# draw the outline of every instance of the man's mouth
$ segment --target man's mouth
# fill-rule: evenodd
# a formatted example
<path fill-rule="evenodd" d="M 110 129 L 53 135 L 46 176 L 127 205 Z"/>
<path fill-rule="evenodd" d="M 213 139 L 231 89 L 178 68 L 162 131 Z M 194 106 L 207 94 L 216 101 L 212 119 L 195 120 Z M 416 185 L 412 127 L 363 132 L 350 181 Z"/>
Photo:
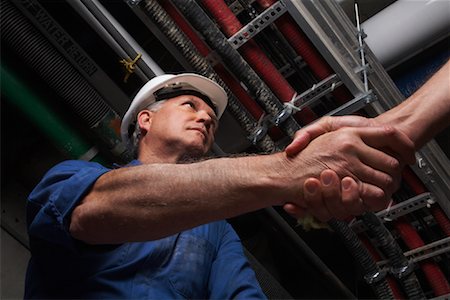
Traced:
<path fill-rule="evenodd" d="M 207 137 L 207 133 L 205 129 L 201 128 L 189 128 L 192 130 L 198 131 L 202 133 L 205 138 Z"/>

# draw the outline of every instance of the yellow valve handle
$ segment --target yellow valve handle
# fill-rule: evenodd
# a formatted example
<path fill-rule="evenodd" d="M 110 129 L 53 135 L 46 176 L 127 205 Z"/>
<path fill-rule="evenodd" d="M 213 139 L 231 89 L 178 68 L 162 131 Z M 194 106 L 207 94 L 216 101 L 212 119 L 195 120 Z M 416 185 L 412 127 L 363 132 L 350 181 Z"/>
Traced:
<path fill-rule="evenodd" d="M 124 83 L 127 83 L 127 81 L 130 75 L 134 73 L 135 67 L 135 65 L 142 55 L 141 53 L 138 53 L 136 57 L 132 60 L 128 59 L 123 59 L 119 61 L 122 65 L 123 64 L 127 73 L 125 75 L 124 79 Z"/>

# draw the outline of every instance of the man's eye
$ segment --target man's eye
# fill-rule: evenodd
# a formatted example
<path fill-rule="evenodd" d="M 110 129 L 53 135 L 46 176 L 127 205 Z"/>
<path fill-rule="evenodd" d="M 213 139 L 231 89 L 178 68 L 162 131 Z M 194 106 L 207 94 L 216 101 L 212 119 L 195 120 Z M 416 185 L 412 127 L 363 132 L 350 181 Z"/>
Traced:
<path fill-rule="evenodd" d="M 187 105 L 191 107 L 191 108 L 195 108 L 195 104 L 193 102 L 189 101 L 186 102 L 182 105 Z"/>

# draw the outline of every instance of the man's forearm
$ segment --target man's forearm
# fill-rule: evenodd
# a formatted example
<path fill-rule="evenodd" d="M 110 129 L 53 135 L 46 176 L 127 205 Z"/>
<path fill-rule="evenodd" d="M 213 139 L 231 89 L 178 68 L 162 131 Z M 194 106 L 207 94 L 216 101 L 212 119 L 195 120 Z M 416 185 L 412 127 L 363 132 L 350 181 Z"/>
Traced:
<path fill-rule="evenodd" d="M 382 123 L 387 123 L 397 127 L 408 135 L 415 145 L 416 149 L 418 149 L 435 136 L 439 132 L 450 125 L 450 62 L 447 62 L 444 66 L 425 83 L 422 87 L 406 100 L 397 106 L 377 117 L 376 120 Z"/>
<path fill-rule="evenodd" d="M 281 170 L 277 171 L 275 166 L 281 167 L 282 153 L 272 155 L 250 157 L 214 159 L 192 164 L 151 164 L 114 170 L 100 177 L 89 194 L 72 214 L 71 232 L 74 237 L 93 243 L 111 243 L 157 239 L 189 228 L 215 220 L 224 219 L 272 205 L 280 205 L 283 197 L 292 198 L 296 191 L 291 188 L 295 185 L 288 183 L 294 178 L 283 178 Z"/>

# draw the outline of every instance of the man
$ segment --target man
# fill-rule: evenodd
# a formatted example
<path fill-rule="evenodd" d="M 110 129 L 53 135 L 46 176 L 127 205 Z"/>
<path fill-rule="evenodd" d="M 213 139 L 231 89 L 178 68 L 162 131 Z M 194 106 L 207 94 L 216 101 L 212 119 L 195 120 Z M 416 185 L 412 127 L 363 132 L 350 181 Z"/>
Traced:
<path fill-rule="evenodd" d="M 137 146 L 137 158 L 126 167 L 110 170 L 96 163 L 76 161 L 63 162 L 50 170 L 30 195 L 28 205 L 28 222 L 32 256 L 27 274 L 25 298 L 221 298 L 265 298 L 244 256 L 238 237 L 229 224 L 221 220 L 265 207 L 286 204 L 301 205 L 303 197 L 303 184 L 308 177 L 318 177 L 323 170 L 333 169 L 340 178 L 347 176 L 358 179 L 361 189 L 359 195 L 366 203 L 366 210 L 385 204 L 396 187 L 402 161 L 376 149 L 386 147 L 407 161 L 413 156 L 412 143 L 403 133 L 390 127 L 344 128 L 319 136 L 298 154 L 289 156 L 284 153 L 245 157 L 211 159 L 188 164 L 183 162 L 199 159 L 207 153 L 213 142 L 218 123 L 227 103 L 227 96 L 221 87 L 207 78 L 194 74 L 157 76 L 145 85 L 135 97 L 123 120 L 121 128 L 123 139 Z M 340 205 L 349 206 L 360 206 L 359 198 Z"/>

